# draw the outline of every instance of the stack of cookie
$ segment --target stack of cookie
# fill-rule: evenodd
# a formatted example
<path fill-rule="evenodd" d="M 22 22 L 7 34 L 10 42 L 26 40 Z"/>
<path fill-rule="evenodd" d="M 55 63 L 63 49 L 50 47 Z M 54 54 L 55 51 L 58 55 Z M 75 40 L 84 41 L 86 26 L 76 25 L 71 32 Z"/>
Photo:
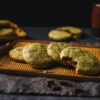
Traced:
<path fill-rule="evenodd" d="M 0 36 L 10 36 L 15 35 L 14 29 L 11 27 L 11 22 L 7 20 L 0 20 Z"/>
<path fill-rule="evenodd" d="M 14 60 L 22 62 L 25 62 L 29 64 L 34 68 L 40 68 L 45 69 L 47 67 L 51 67 L 56 62 L 57 62 L 65 66 L 66 68 L 69 65 L 73 66 L 75 69 L 76 73 L 82 74 L 85 75 L 92 75 L 96 74 L 100 72 L 100 63 L 96 57 L 87 51 L 77 47 L 75 47 L 69 44 L 61 42 L 51 42 L 48 46 L 42 43 L 31 43 L 23 47 L 17 47 L 9 51 L 9 56 Z"/>
<path fill-rule="evenodd" d="M 70 27 L 61 27 L 54 30 L 51 30 L 48 35 L 50 39 L 56 40 L 57 41 L 61 41 L 71 39 L 75 39 L 80 38 L 83 32 L 81 31 L 83 30 L 75 27 L 68 26 Z"/>

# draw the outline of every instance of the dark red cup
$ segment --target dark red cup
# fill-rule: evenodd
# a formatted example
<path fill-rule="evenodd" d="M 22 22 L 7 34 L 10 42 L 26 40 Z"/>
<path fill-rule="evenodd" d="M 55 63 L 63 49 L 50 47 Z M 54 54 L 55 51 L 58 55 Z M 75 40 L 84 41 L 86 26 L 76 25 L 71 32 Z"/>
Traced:
<path fill-rule="evenodd" d="M 100 37 L 100 4 L 96 3 L 93 4 L 92 15 L 92 24 L 93 34 L 98 37 Z"/>

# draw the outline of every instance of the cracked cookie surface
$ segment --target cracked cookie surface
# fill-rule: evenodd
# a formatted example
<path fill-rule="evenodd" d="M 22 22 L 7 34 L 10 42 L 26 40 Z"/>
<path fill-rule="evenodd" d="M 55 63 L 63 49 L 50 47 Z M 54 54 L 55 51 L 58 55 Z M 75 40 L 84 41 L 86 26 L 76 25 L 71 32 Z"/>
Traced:
<path fill-rule="evenodd" d="M 66 43 L 60 42 L 53 42 L 49 44 L 47 50 L 49 56 L 53 58 L 53 60 L 58 62 L 62 64 L 61 60 L 60 59 L 60 54 L 63 49 L 68 47 L 72 45 Z"/>
<path fill-rule="evenodd" d="M 77 47 L 67 47 L 69 48 L 65 48 L 61 53 L 60 56 L 61 60 L 64 60 L 69 63 L 76 62 L 76 73 L 87 75 L 92 75 L 96 74 L 100 72 L 100 63 L 96 57 L 87 51 Z M 72 58 L 70 59 L 65 59 L 67 58 Z"/>
<path fill-rule="evenodd" d="M 26 45 L 23 49 L 23 57 L 26 62 L 32 65 L 37 65 L 38 68 L 41 67 L 39 68 L 43 67 L 47 67 L 52 65 L 53 64 L 53 60 L 47 53 L 47 46 L 43 45 L 45 44 L 39 43 L 33 43 Z"/>
<path fill-rule="evenodd" d="M 50 31 L 48 35 L 49 37 L 50 38 L 57 41 L 61 40 L 65 40 L 71 37 L 71 36 L 72 35 L 67 32 L 57 30 L 53 30 L 51 31 Z"/>

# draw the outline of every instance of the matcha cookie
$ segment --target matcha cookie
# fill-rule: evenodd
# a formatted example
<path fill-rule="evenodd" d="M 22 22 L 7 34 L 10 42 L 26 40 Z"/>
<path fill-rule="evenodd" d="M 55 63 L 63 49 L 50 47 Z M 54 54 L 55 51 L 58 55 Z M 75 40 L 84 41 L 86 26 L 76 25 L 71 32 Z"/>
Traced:
<path fill-rule="evenodd" d="M 28 63 L 32 65 L 34 66 L 32 67 L 39 68 L 43 68 L 51 66 L 54 62 L 52 58 L 49 56 L 48 56 L 47 52 L 47 48 L 44 44 L 40 43 L 33 43 L 26 45 L 23 49 L 23 54 L 22 52 L 24 60 Z"/>
<path fill-rule="evenodd" d="M 66 61 L 66 64 L 68 64 L 68 63 L 74 66 L 75 68 L 76 66 L 76 73 L 82 74 L 85 75 L 92 75 L 96 74 L 100 72 L 100 63 L 96 57 L 87 51 L 77 47 L 70 47 L 66 48 L 62 51 L 60 55 L 60 59 Z"/>
<path fill-rule="evenodd" d="M 72 58 L 72 59 L 76 57 L 80 56 L 81 53 L 90 53 L 86 50 L 84 50 L 80 48 L 72 46 L 73 47 L 68 47 L 63 50 L 61 55 L 60 56 L 61 58 L 65 56 L 66 57 Z"/>
<path fill-rule="evenodd" d="M 63 64 L 61 60 L 60 59 L 60 54 L 63 49 L 68 47 L 72 45 L 66 43 L 60 42 L 53 42 L 49 44 L 47 50 L 49 56 L 53 58 L 53 60 L 58 62 L 62 64 Z"/>
<path fill-rule="evenodd" d="M 70 27 L 65 26 L 67 27 L 56 28 L 58 29 L 56 30 L 63 31 L 70 33 L 72 35 L 72 39 L 73 38 L 76 39 L 74 38 L 79 38 L 82 33 L 82 30 L 78 28 L 69 26 Z"/>
<path fill-rule="evenodd" d="M 57 41 L 64 40 L 65 40 L 71 37 L 71 36 L 72 35 L 67 32 L 57 30 L 53 30 L 49 32 L 51 33 L 48 34 L 49 38 L 50 38 Z"/>
<path fill-rule="evenodd" d="M 84 55 L 83 53 L 80 57 L 76 57 L 75 60 L 75 61 L 79 63 L 77 63 L 76 73 L 77 73 L 85 75 L 94 75 L 99 73 L 100 71 L 100 63 L 96 57 L 89 53 L 87 54 L 86 52 Z M 81 60 L 80 61 L 80 59 L 81 59 Z"/>
<path fill-rule="evenodd" d="M 9 28 L 5 28 L 7 29 L 1 29 L 0 32 L 0 36 L 8 36 L 15 35 L 14 30 Z"/>
<path fill-rule="evenodd" d="M 10 26 L 10 21 L 6 20 L 0 20 L 0 28 L 9 28 Z"/>
<path fill-rule="evenodd" d="M 23 47 L 17 47 L 9 51 L 9 55 L 12 59 L 17 61 L 24 62 L 24 60 L 22 54 Z"/>

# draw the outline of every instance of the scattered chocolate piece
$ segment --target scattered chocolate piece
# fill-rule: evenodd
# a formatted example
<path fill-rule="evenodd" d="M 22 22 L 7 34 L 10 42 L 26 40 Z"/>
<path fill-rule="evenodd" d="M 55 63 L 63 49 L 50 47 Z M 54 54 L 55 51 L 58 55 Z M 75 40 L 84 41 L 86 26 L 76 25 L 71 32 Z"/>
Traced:
<path fill-rule="evenodd" d="M 64 86 L 70 86 L 71 88 L 72 84 L 70 84 L 68 80 L 63 80 L 59 83 Z"/>
<path fill-rule="evenodd" d="M 50 88 L 53 86 L 51 85 L 55 85 L 53 80 L 48 80 L 50 81 L 46 81 L 46 86 Z"/>
<path fill-rule="evenodd" d="M 73 86 L 72 91 L 76 93 L 80 93 L 85 92 L 80 88 L 82 87 L 74 87 Z"/>
<path fill-rule="evenodd" d="M 75 61 L 71 61 L 71 64 L 75 67 L 77 67 L 77 62 Z"/>
<path fill-rule="evenodd" d="M 53 85 L 52 84 L 52 88 L 54 91 L 58 91 L 61 90 L 61 86 L 57 84 Z"/>

